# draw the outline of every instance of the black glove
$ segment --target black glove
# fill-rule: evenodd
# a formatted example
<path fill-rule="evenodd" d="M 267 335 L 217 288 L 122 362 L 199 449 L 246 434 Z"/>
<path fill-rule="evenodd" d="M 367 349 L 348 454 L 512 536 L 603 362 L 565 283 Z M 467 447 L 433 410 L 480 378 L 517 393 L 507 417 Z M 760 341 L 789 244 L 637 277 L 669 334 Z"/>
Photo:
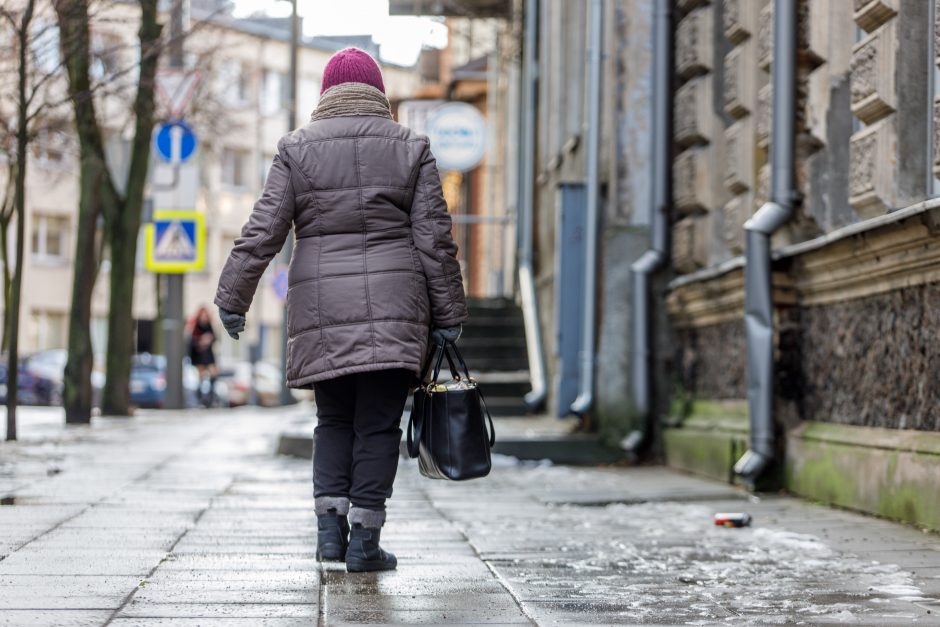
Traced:
<path fill-rule="evenodd" d="M 223 326 L 228 334 L 234 339 L 239 339 L 239 334 L 245 330 L 246 318 L 244 314 L 231 312 L 219 306 L 219 315 Z"/>
<path fill-rule="evenodd" d="M 456 343 L 462 332 L 462 325 L 457 325 L 457 326 L 445 328 L 436 327 L 432 327 L 431 334 L 431 338 L 434 343 L 440 345 L 447 343 Z"/>

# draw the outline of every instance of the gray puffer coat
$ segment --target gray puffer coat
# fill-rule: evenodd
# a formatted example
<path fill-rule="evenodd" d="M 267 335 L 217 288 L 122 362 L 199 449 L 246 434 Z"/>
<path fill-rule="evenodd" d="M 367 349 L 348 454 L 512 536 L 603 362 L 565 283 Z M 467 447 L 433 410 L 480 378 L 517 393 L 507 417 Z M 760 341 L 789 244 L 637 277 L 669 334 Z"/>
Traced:
<path fill-rule="evenodd" d="M 429 326 L 450 327 L 466 321 L 467 309 L 451 226 L 435 161 L 430 152 L 428 139 L 389 119 L 377 116 L 343 116 L 317 120 L 281 139 L 266 184 L 222 271 L 215 302 L 221 309 L 246 313 L 265 268 L 282 247 L 293 223 L 296 241 L 290 266 L 287 306 L 289 335 L 287 377 L 290 387 L 309 387 L 311 383 L 351 373 L 401 367 L 419 372 L 427 349 Z"/>

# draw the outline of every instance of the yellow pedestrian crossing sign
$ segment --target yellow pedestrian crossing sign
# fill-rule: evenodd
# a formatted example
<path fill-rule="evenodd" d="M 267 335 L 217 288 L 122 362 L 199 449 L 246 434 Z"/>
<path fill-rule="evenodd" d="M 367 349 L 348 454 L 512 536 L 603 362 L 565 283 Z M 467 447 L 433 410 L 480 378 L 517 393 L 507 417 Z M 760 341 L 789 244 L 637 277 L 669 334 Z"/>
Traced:
<path fill-rule="evenodd" d="M 153 215 L 153 220 L 146 228 L 146 263 L 149 270 L 156 273 L 183 273 L 202 270 L 205 264 L 205 225 L 203 213 L 195 211 L 169 210 L 156 210 Z"/>

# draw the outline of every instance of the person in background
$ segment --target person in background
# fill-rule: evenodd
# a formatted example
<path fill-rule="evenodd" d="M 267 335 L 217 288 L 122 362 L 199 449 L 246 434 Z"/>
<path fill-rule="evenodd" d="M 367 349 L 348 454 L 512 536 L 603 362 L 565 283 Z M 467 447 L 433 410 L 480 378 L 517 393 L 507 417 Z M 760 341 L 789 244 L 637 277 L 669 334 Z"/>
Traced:
<path fill-rule="evenodd" d="M 207 407 L 211 407 L 215 399 L 215 384 L 217 376 L 217 369 L 213 346 L 217 339 L 212 325 L 209 311 L 206 306 L 201 306 L 192 320 L 189 341 L 189 356 L 192 365 L 196 367 L 199 374 L 200 385 L 199 389 L 201 402 Z M 209 389 L 204 394 L 203 385 L 208 376 Z"/>
<path fill-rule="evenodd" d="M 461 272 L 439 174 L 427 138 L 393 121 L 379 66 L 367 53 L 354 47 L 338 51 L 325 66 L 320 101 L 309 123 L 281 139 L 264 188 L 222 271 L 215 300 L 225 329 L 237 340 L 261 276 L 294 227 L 296 239 L 290 266 L 287 305 L 288 344 L 287 381 L 291 387 L 314 389 L 318 420 L 314 438 L 314 492 L 318 529 L 317 559 L 345 560 L 349 572 L 395 569 L 398 560 L 378 544 L 399 461 L 400 423 L 407 396 L 425 361 L 429 339 L 456 341 L 468 314 Z"/>

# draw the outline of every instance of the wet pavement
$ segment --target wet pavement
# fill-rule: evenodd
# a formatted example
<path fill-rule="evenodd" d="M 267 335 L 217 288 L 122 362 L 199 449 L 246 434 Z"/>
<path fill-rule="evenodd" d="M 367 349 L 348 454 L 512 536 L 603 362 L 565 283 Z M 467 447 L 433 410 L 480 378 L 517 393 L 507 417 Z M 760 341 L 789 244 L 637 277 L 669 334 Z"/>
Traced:
<path fill-rule="evenodd" d="M 150 412 L 129 420 L 97 420 L 92 427 L 61 429 L 55 410 L 25 412 L 21 444 L 0 444 L 0 625 L 245 626 L 393 624 L 826 624 L 940 624 L 940 537 L 898 525 L 781 496 L 754 499 L 730 487 L 657 468 L 578 469 L 499 459 L 490 478 L 461 484 L 434 482 L 419 477 L 411 460 L 403 462 L 382 543 L 399 556 L 398 572 L 348 575 L 339 564 L 317 564 L 308 461 L 272 455 L 279 433 L 311 413 L 308 405 L 280 411 L 246 409 L 221 412 Z M 744 529 L 717 528 L 711 522 L 716 511 L 748 511 L 755 525 Z"/>

